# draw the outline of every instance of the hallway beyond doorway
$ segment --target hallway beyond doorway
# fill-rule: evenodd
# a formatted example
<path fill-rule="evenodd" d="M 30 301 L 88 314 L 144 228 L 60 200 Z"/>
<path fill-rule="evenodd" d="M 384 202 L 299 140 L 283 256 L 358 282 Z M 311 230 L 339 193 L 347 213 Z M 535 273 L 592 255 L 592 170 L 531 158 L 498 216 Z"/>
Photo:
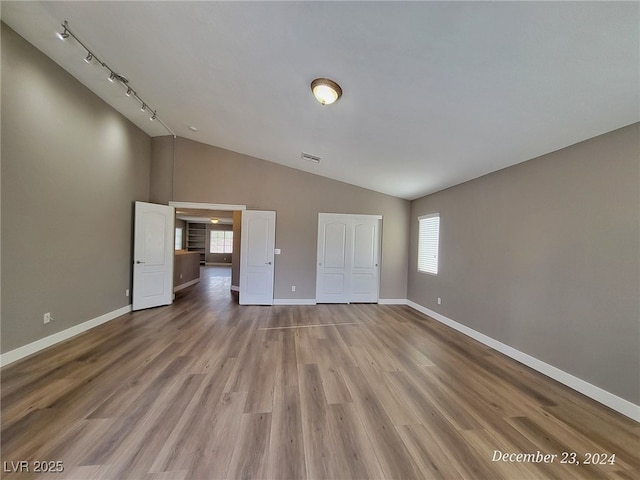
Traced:
<path fill-rule="evenodd" d="M 176 293 L 176 300 L 192 296 L 200 298 L 202 297 L 207 299 L 207 303 L 218 302 L 216 303 L 227 302 L 238 303 L 238 293 L 231 290 L 232 266 L 200 266 L 200 282 Z"/>

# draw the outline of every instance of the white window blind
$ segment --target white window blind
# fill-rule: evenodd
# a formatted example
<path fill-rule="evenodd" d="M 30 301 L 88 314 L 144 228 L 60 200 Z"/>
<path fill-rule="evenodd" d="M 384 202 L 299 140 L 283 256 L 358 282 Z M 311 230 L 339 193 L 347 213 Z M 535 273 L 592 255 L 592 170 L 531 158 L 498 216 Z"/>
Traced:
<path fill-rule="evenodd" d="M 182 241 L 183 235 L 183 227 L 179 227 L 175 229 L 175 250 L 180 250 L 182 249 L 183 239 Z"/>
<path fill-rule="evenodd" d="M 419 223 L 418 252 L 418 271 L 427 273 L 438 274 L 439 229 L 439 214 L 423 216 L 418 218 Z"/>
<path fill-rule="evenodd" d="M 209 253 L 233 253 L 233 231 L 228 231 L 212 230 L 210 233 L 210 244 Z"/>

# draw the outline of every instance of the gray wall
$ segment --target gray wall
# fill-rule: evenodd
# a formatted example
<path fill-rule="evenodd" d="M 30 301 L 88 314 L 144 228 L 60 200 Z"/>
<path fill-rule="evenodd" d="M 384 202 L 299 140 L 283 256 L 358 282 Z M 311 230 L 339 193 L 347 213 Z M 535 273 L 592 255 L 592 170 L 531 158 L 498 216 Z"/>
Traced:
<path fill-rule="evenodd" d="M 2 71 L 2 123 L 1 127 L 2 181 L 2 332 L 1 351 L 6 352 L 130 304 L 125 292 L 131 285 L 132 201 L 149 199 L 150 157 L 150 138 L 2 23 L 1 63 Z M 51 312 L 56 323 L 43 324 L 44 312 Z"/>
<path fill-rule="evenodd" d="M 404 200 L 219 148 L 178 137 L 173 145 L 164 137 L 154 138 L 152 163 L 166 164 L 169 149 L 175 152 L 174 165 L 173 198 L 164 197 L 158 200 L 163 202 L 174 201 L 228 204 L 245 204 L 249 209 L 276 210 L 276 248 L 282 249 L 282 254 L 276 257 L 274 298 L 279 299 L 315 299 L 315 286 L 317 231 L 317 217 L 320 212 L 336 213 L 383 214 L 383 225 L 380 299 L 406 299 L 408 234 L 409 228 L 409 202 Z M 151 180 L 162 185 L 170 185 L 169 179 L 160 177 Z M 291 285 L 296 285 L 296 292 L 291 292 Z M 168 172 L 168 168 L 156 170 Z"/>
<path fill-rule="evenodd" d="M 174 142 L 172 136 L 154 137 L 151 148 L 151 153 L 153 160 L 151 164 L 150 177 L 150 201 L 154 203 L 167 204 L 173 198 L 173 159 L 174 155 L 173 148 Z"/>
<path fill-rule="evenodd" d="M 408 299 L 637 404 L 640 400 L 640 282 L 640 178 L 639 125 L 636 124 L 414 201 L 411 208 L 411 234 Z M 417 273 L 417 216 L 439 212 L 441 229 L 439 275 Z M 442 297 L 442 305 L 437 305 L 436 298 Z"/>

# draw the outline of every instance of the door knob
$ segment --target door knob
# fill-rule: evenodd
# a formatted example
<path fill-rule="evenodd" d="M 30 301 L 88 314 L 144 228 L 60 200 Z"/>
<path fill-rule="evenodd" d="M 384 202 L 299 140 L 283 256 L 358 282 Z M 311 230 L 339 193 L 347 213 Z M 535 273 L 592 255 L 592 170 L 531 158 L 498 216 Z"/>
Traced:
<path fill-rule="evenodd" d="M 136 264 L 140 264 L 147 263 L 142 261 L 137 260 L 136 259 Z"/>
<path fill-rule="evenodd" d="M 273 263 L 270 261 L 269 262 L 265 262 L 265 264 L 270 265 Z"/>

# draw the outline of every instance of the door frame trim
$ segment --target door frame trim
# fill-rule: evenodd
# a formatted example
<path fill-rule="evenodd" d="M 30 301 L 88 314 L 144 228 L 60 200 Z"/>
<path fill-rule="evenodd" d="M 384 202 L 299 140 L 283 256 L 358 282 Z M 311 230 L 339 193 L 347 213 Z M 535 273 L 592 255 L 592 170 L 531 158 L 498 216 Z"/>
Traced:
<path fill-rule="evenodd" d="M 206 203 L 190 202 L 183 202 L 169 201 L 168 205 L 177 208 L 192 209 L 215 210 L 230 211 L 241 210 L 245 210 L 247 209 L 246 205 L 219 204 Z"/>

